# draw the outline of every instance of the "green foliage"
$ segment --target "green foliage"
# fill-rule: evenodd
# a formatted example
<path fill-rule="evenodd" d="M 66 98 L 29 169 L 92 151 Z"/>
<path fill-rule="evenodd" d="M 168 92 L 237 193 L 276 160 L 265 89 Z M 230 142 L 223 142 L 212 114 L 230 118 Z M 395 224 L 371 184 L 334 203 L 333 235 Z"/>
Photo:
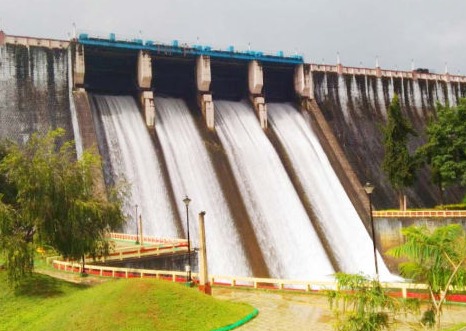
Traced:
<path fill-rule="evenodd" d="M 169 330 L 173 331 L 190 330 L 213 330 L 237 321 L 254 311 L 250 305 L 219 300 L 203 294 L 196 290 L 178 284 L 150 279 L 110 280 L 102 284 L 91 287 L 69 283 L 43 275 L 36 274 L 21 283 L 17 289 L 10 289 L 5 284 L 5 272 L 0 272 L 0 330 L 19 330 L 23 331 L 58 330 Z"/>
<path fill-rule="evenodd" d="M 457 184 L 466 185 L 466 99 L 461 99 L 456 107 L 444 106 L 438 103 L 437 105 L 436 118 L 432 119 L 428 125 L 426 130 L 428 137 L 427 143 L 420 148 L 416 153 L 431 167 L 432 173 L 432 180 L 442 188 L 448 186 Z"/>
<path fill-rule="evenodd" d="M 410 122 L 402 114 L 398 95 L 395 95 L 388 109 L 388 117 L 386 125 L 382 129 L 383 134 L 384 152 L 385 152 L 382 167 L 388 178 L 393 188 L 399 192 L 413 184 L 416 178 L 415 173 L 417 166 L 417 159 L 409 154 L 408 145 L 408 140 L 410 135 L 415 136 L 417 135 Z"/>
<path fill-rule="evenodd" d="M 3 256 L 4 260 L 4 266 L 8 272 L 9 278 L 12 283 L 16 283 L 21 279 L 30 275 L 33 268 L 33 260 L 34 254 L 33 247 L 28 239 L 31 235 L 32 228 L 29 226 L 24 226 L 19 221 L 13 208 L 0 202 L 0 252 L 4 252 Z"/>
<path fill-rule="evenodd" d="M 383 288 L 378 280 L 372 279 L 372 280 L 360 275 L 337 273 L 336 278 L 338 286 L 338 291 L 327 291 L 330 307 L 336 319 L 334 329 L 338 331 L 374 331 L 386 329 L 390 329 L 396 322 L 396 317 L 398 314 L 418 311 L 419 306 L 417 301 L 409 300 L 410 301 L 396 299 L 389 296 L 387 291 Z"/>
<path fill-rule="evenodd" d="M 441 205 L 435 206 L 435 208 L 433 209 L 440 210 L 466 210 L 466 203 L 462 202 L 464 203 L 453 204 Z"/>
<path fill-rule="evenodd" d="M 447 329 L 442 330 L 444 331 L 464 331 L 466 326 L 466 323 L 462 322 L 464 323 L 460 323 L 454 326 Z"/>
<path fill-rule="evenodd" d="M 114 190 L 107 194 L 98 190 L 95 173 L 100 170 L 100 159 L 95 155 L 87 151 L 77 161 L 73 142 L 65 142 L 60 145 L 65 132 L 60 128 L 43 136 L 36 134 L 23 146 L 13 144 L 8 147 L 7 152 L 0 163 L 0 171 L 9 184 L 16 188 L 17 192 L 13 206 L 0 202 L 0 237 L 3 243 L 1 249 L 6 256 L 9 279 L 15 283 L 30 271 L 31 253 L 35 247 L 44 245 L 52 247 L 66 258 L 78 259 L 86 255 L 94 256 L 108 254 L 109 244 L 105 237 L 106 231 L 118 229 L 124 222 L 119 195 Z"/>
<path fill-rule="evenodd" d="M 435 311 L 431 308 L 430 308 L 423 313 L 421 320 L 421 324 L 431 328 L 435 326 Z"/>
<path fill-rule="evenodd" d="M 400 264 L 400 271 L 403 276 L 412 279 L 413 281 L 427 284 L 430 293 L 432 304 L 431 310 L 435 312 L 436 329 L 440 327 L 440 322 L 441 310 L 451 286 L 462 287 L 466 285 L 466 237 L 464 229 L 459 224 L 452 224 L 430 230 L 426 227 L 418 227 L 414 226 L 401 230 L 405 238 L 405 243 L 391 250 L 387 253 L 397 258 L 407 258 L 408 261 Z"/>
<path fill-rule="evenodd" d="M 17 190 L 14 184 L 9 182 L 4 174 L 0 171 L 0 201 L 1 201 L 7 204 L 12 205 L 16 203 Z M 4 143 L 0 142 L 0 163 L 4 159 L 7 153 L 9 144 L 5 142 Z"/>

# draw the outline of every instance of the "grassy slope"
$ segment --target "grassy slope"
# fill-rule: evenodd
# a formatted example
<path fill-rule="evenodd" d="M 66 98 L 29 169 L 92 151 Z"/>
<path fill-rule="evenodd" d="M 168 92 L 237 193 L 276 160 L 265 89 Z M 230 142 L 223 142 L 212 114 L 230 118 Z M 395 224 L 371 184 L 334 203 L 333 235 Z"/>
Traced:
<path fill-rule="evenodd" d="M 211 330 L 235 322 L 253 311 L 250 305 L 220 301 L 178 284 L 147 279 L 115 280 L 97 286 L 89 287 L 67 283 L 47 276 L 36 275 L 19 290 L 13 291 L 7 287 L 5 273 L 0 271 L 0 330 L 166 330 Z"/>

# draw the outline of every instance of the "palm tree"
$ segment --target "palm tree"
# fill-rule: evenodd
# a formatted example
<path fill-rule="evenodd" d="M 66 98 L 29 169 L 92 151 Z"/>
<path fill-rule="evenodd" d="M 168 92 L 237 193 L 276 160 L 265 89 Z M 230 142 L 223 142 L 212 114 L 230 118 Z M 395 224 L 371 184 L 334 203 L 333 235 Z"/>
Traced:
<path fill-rule="evenodd" d="M 440 320 L 443 304 L 445 303 L 447 294 L 455 287 L 464 287 L 466 280 L 466 238 L 464 229 L 459 224 L 452 224 L 440 227 L 430 231 L 427 227 L 418 227 L 414 226 L 403 229 L 402 232 L 405 237 L 405 243 L 391 250 L 387 253 L 397 258 L 407 258 L 409 261 L 400 264 L 399 268 L 402 276 L 411 279 L 415 282 L 425 283 L 428 287 L 432 306 L 424 315 L 424 321 L 428 322 L 428 316 L 432 316 L 435 324 L 435 329 L 440 331 Z"/>

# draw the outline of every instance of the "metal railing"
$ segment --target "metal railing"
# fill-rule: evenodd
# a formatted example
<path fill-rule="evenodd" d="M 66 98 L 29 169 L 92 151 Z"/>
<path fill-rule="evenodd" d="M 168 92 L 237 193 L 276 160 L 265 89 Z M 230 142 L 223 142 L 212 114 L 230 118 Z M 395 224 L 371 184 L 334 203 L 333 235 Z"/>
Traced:
<path fill-rule="evenodd" d="M 427 80 L 442 81 L 462 83 L 466 83 L 466 76 L 458 75 L 453 75 L 448 73 L 444 74 L 428 73 L 424 73 L 413 71 L 390 70 L 377 68 L 349 67 L 344 66 L 340 66 L 341 74 L 359 74 L 371 76 L 377 76 L 379 72 L 382 77 L 404 78 L 411 79 L 420 79 Z M 329 72 L 333 72 L 335 73 L 339 72 L 339 65 L 317 64 L 310 63 L 311 71 Z"/>
<path fill-rule="evenodd" d="M 422 217 L 445 218 L 466 218 L 466 210 L 432 210 L 430 211 L 373 211 L 373 217 L 380 218 L 410 218 Z"/>

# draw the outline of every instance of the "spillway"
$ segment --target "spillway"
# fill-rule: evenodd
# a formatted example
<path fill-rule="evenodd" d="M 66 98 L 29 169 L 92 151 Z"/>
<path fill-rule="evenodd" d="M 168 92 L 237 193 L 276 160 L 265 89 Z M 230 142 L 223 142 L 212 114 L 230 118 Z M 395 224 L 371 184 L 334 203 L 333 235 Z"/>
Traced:
<path fill-rule="evenodd" d="M 226 152 L 234 174 L 251 219 L 260 246 L 272 277 L 299 279 L 321 278 L 334 273 L 333 268 L 319 239 L 315 232 L 300 200 L 274 148 L 262 130 L 252 108 L 245 102 L 217 101 L 215 102 L 216 122 L 216 131 Z"/>
<path fill-rule="evenodd" d="M 177 205 L 180 215 L 185 215 L 186 211 L 183 201 L 184 196 L 188 195 L 192 201 L 189 206 L 190 228 L 190 235 L 194 243 L 198 242 L 197 216 L 200 211 L 206 210 L 206 238 L 209 269 L 209 273 L 225 275 L 251 276 L 251 272 L 238 231 L 236 230 L 233 218 L 221 189 L 204 142 L 201 137 L 192 114 L 183 100 L 170 98 L 156 98 L 156 130 L 164 155 L 173 191 L 178 203 Z M 182 222 L 186 233 L 186 222 Z"/>
<path fill-rule="evenodd" d="M 125 207 L 125 211 L 129 217 L 126 231 L 130 233 L 136 233 L 135 215 L 137 206 L 137 211 L 142 217 L 144 234 L 153 236 L 175 238 L 181 235 L 177 230 L 174 213 L 171 206 L 167 187 L 163 179 L 161 164 L 156 154 L 154 145 L 148 132 L 135 100 L 129 96 L 90 95 L 90 100 L 101 154 L 106 162 L 104 166 L 107 172 L 106 176 L 117 180 L 124 179 L 130 184 L 129 195 Z"/>
<path fill-rule="evenodd" d="M 398 94 L 403 113 L 411 122 L 418 133 L 418 137 L 410 137 L 408 144 L 411 152 L 426 142 L 425 129 L 429 120 L 435 113 L 435 105 L 437 101 L 454 105 L 465 92 L 465 83 L 441 80 L 425 79 L 418 75 L 417 79 L 409 78 L 398 75 L 377 77 L 373 75 L 355 74 L 339 74 L 335 72 L 322 72 L 314 71 L 312 77 L 316 101 L 361 183 L 369 180 L 375 184 L 377 188 L 373 198 L 374 205 L 379 209 L 392 208 L 398 204 L 398 195 L 392 188 L 381 167 L 383 159 L 383 137 L 380 128 L 386 121 L 388 107 L 395 93 Z M 408 207 L 426 207 L 436 205 L 440 200 L 439 190 L 436 186 L 431 184 L 429 171 L 425 168 L 421 168 L 418 172 L 418 179 L 411 188 L 407 188 Z M 460 200 L 465 193 L 455 188 L 449 188 L 444 192 L 446 201 L 451 202 Z"/>
<path fill-rule="evenodd" d="M 328 241 L 333 255 L 337 262 L 341 271 L 348 273 L 363 273 L 368 275 L 375 274 L 375 268 L 372 241 L 332 167 L 325 153 L 311 127 L 307 114 L 302 114 L 290 104 L 268 104 L 269 121 L 280 142 L 283 146 L 290 161 L 294 172 L 298 178 L 317 218 L 319 225 Z M 379 254 L 378 259 L 380 276 L 384 276 L 390 274 Z"/>

